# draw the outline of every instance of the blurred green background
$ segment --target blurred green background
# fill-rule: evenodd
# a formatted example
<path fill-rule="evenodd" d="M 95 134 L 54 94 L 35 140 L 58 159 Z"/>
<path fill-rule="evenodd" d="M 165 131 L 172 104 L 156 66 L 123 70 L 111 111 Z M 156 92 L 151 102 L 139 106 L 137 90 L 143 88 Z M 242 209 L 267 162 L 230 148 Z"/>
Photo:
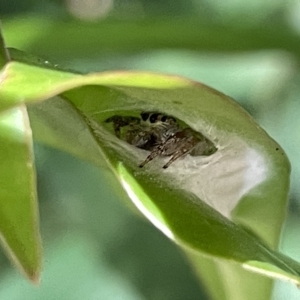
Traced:
<path fill-rule="evenodd" d="M 300 0 L 251 1 L 241 0 L 85 0 L 1 0 L 0 9 L 4 33 L 8 46 L 18 48 L 68 68 L 85 72 L 119 69 L 132 69 L 149 70 L 180 75 L 205 83 L 232 97 L 248 110 L 257 121 L 286 150 L 292 165 L 291 190 L 287 221 L 283 234 L 281 250 L 300 262 L 300 241 L 299 237 L 300 219 L 300 161 L 299 157 L 300 141 L 300 67 Z M 13 269 L 4 255 L 0 256 L 0 300 L 65 299 L 120 299 L 124 300 L 147 299 L 159 300 L 200 299 L 209 299 L 181 251 L 150 224 L 132 213 L 109 186 L 106 172 L 66 154 L 36 143 L 35 148 L 42 235 L 45 255 L 41 287 L 33 287 Z M 275 288 L 273 299 L 300 299 L 300 291 L 291 284 L 277 282 Z"/>

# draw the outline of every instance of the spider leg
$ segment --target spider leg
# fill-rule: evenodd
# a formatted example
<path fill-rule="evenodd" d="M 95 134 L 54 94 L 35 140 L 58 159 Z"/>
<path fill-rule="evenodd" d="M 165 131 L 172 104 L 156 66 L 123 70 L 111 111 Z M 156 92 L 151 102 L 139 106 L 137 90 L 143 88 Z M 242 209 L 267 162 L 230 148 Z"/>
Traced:
<path fill-rule="evenodd" d="M 161 155 L 164 149 L 164 144 L 161 145 L 157 146 L 153 149 L 153 150 L 148 156 L 139 166 L 141 168 L 147 164 L 149 162 L 155 158 L 156 156 Z"/>
<path fill-rule="evenodd" d="M 175 151 L 171 154 L 172 156 L 170 160 L 163 166 L 164 169 L 168 168 L 174 161 L 181 157 L 186 155 L 192 151 L 199 142 L 199 140 L 193 136 L 189 136 L 180 140 L 182 141 L 180 141 L 181 144 L 176 151 Z M 178 132 L 180 133 L 176 134 L 180 136 L 182 133 L 183 132 Z"/>
<path fill-rule="evenodd" d="M 189 153 L 195 146 L 198 142 L 200 141 L 191 135 L 187 136 L 186 137 L 186 133 L 183 129 L 183 131 L 176 132 L 176 133 L 172 135 L 162 144 L 155 147 L 148 157 L 147 157 L 145 161 L 141 163 L 139 167 L 143 167 L 146 164 L 152 160 L 157 156 L 161 155 L 168 156 L 172 156 L 168 163 L 163 166 L 164 169 L 168 168 L 170 164 L 179 158 Z"/>
<path fill-rule="evenodd" d="M 174 161 L 183 156 L 189 153 L 192 149 L 183 148 L 179 150 L 174 153 L 171 158 L 163 167 L 165 169 L 167 169 Z"/>

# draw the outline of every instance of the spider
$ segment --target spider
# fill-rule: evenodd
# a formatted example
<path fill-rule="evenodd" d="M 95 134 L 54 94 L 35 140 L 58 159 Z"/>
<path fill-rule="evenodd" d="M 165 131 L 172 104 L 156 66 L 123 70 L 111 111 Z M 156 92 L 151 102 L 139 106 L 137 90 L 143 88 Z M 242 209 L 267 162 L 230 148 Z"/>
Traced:
<path fill-rule="evenodd" d="M 106 118 L 106 123 L 113 123 L 114 132 L 117 137 L 138 148 L 150 151 L 151 152 L 148 156 L 139 166 L 141 168 L 156 157 L 159 156 L 171 156 L 170 160 L 163 166 L 164 169 L 168 168 L 175 160 L 188 154 L 195 156 L 201 155 L 208 156 L 216 152 L 217 149 L 212 142 L 200 133 L 195 131 L 188 127 L 182 128 L 174 117 L 157 112 L 141 112 L 140 117 L 115 115 L 107 119 Z"/>

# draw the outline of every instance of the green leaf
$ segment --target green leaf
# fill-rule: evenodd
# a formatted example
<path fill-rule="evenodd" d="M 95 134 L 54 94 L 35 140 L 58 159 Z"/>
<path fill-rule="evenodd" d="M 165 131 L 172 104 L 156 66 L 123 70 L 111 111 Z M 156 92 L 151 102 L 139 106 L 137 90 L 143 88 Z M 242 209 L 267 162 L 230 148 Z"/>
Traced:
<path fill-rule="evenodd" d="M 78 136 L 78 148 L 84 149 L 87 144 L 80 144 L 80 137 L 89 135 L 88 140 L 93 137 L 99 144 L 101 154 L 98 159 L 108 163 L 131 199 L 150 221 L 169 237 L 189 251 L 231 261 L 245 268 L 275 278 L 290 280 L 296 283 L 300 282 L 300 268 L 299 264 L 272 250 L 277 245 L 280 229 L 284 220 L 290 169 L 288 160 L 281 147 L 265 133 L 241 107 L 228 97 L 206 86 L 182 78 L 156 74 L 137 72 L 117 72 L 81 75 L 41 68 L 14 62 L 7 66 L 0 99 L 7 99 L 0 108 L 5 110 L 22 102 L 31 103 L 60 94 L 64 98 L 68 99 L 73 104 L 62 106 L 59 114 L 54 113 L 61 100 L 48 103 L 48 109 L 43 109 L 43 113 L 52 115 L 52 120 L 50 144 L 61 144 L 62 149 L 68 142 L 68 138 L 59 127 L 64 127 L 62 116 L 69 120 L 69 128 L 76 124 L 80 117 L 82 126 Z M 137 165 L 146 158 L 147 152 L 130 145 L 115 136 L 112 128 L 104 121 L 110 116 L 121 114 L 137 116 L 143 110 L 165 112 L 173 116 L 193 129 L 202 133 L 216 144 L 218 149 L 216 153 L 206 158 L 189 156 L 177 161 L 166 170 L 162 169 L 162 158 L 158 158 L 141 169 Z M 44 102 L 36 105 L 34 115 L 38 117 L 38 110 L 43 108 Z M 228 270 L 238 275 L 237 270 L 228 263 Z M 56 115 L 60 126 L 55 129 Z M 33 128 L 38 134 L 40 125 Z M 251 228 L 255 235 L 243 227 Z M 242 291 L 245 300 L 249 296 Z M 43 142 L 47 142 L 46 135 Z M 256 277 L 255 284 L 259 283 Z"/>
<path fill-rule="evenodd" d="M 69 88 L 72 88 L 76 86 L 76 80 L 73 82 L 69 79 L 77 79 L 75 74 L 63 72 L 59 72 L 51 69 L 47 69 L 11 62 L 6 68 L 4 72 L 1 86 L 0 103 L 0 111 L 2 111 L 24 102 L 28 103 L 49 98 L 65 90 L 66 86 L 61 85 L 64 83 L 70 84 Z M 79 80 L 81 78 L 78 74 Z"/>
<path fill-rule="evenodd" d="M 29 106 L 28 111 L 32 128 L 34 128 L 34 139 L 39 142 L 46 144 L 52 147 L 69 153 L 80 158 L 90 162 L 102 168 L 107 168 L 107 164 L 104 160 L 104 158 L 100 148 L 95 139 L 90 133 L 90 131 L 86 123 L 74 108 L 71 103 L 62 100 L 58 97 L 44 102 Z"/>
<path fill-rule="evenodd" d="M 2 68 L 9 60 L 9 54 L 5 46 L 4 40 L 2 35 L 1 22 L 0 23 L 0 68 Z"/>
<path fill-rule="evenodd" d="M 37 201 L 35 172 L 33 155 L 32 140 L 32 134 L 27 113 L 26 107 L 22 102 L 17 105 L 0 114 L 0 145 L 1 143 L 0 158 L 1 171 L 0 178 L 0 223 L 1 243 L 11 260 L 33 281 L 38 281 L 41 265 L 41 243 L 39 233 Z M 0 67 L 5 66 L 10 59 L 10 56 L 5 46 L 0 27 Z M 2 93 L 3 82 L 6 72 L 5 67 L 1 74 L 0 93 Z M 1 103 L 5 102 L 6 96 L 2 95 Z"/>
<path fill-rule="evenodd" d="M 1 114 L 0 121 L 0 145 L 1 143 L 0 158 L 1 169 L 0 178 L 0 221 L 1 243 L 14 263 L 33 281 L 37 281 L 39 276 L 41 261 L 41 245 L 39 233 L 35 170 L 33 160 L 32 137 L 27 114 L 26 107 L 21 103 L 19 107 L 13 108 Z"/>
<path fill-rule="evenodd" d="M 226 51 L 230 52 L 272 49 L 282 49 L 290 52 L 298 56 L 300 55 L 300 43 L 298 34 L 293 32 L 288 24 L 281 24 L 279 20 L 272 26 L 243 27 L 238 27 L 235 23 L 218 25 L 204 22 L 198 18 L 145 18 L 137 20 L 115 20 L 107 19 L 97 23 L 84 23 L 73 20 L 52 20 L 48 18 L 25 15 L 16 19 L 5 20 L 3 25 L 7 44 L 34 53 L 48 57 L 55 57 L 64 60 L 87 57 L 101 58 L 101 55 L 113 54 L 117 52 L 132 54 L 136 52 L 157 49 L 186 49 L 198 51 Z M 18 34 L 26 31 L 26 35 Z"/>

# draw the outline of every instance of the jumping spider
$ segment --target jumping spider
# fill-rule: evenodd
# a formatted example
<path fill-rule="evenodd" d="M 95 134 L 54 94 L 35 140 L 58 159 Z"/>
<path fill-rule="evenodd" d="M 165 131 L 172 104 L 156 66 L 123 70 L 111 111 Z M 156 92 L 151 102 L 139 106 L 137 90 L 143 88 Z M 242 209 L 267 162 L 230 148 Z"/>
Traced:
<path fill-rule="evenodd" d="M 216 152 L 217 149 L 212 142 L 200 133 L 195 131 L 188 127 L 182 128 L 174 117 L 157 112 L 141 112 L 140 117 L 115 115 L 106 120 L 107 123 L 113 123 L 114 131 L 117 137 L 138 148 L 150 151 L 151 152 L 148 156 L 138 167 L 142 167 L 157 156 L 171 156 L 170 160 L 163 166 L 164 169 L 168 168 L 175 160 L 188 154 L 195 156 L 199 156 L 201 155 L 208 156 Z"/>

